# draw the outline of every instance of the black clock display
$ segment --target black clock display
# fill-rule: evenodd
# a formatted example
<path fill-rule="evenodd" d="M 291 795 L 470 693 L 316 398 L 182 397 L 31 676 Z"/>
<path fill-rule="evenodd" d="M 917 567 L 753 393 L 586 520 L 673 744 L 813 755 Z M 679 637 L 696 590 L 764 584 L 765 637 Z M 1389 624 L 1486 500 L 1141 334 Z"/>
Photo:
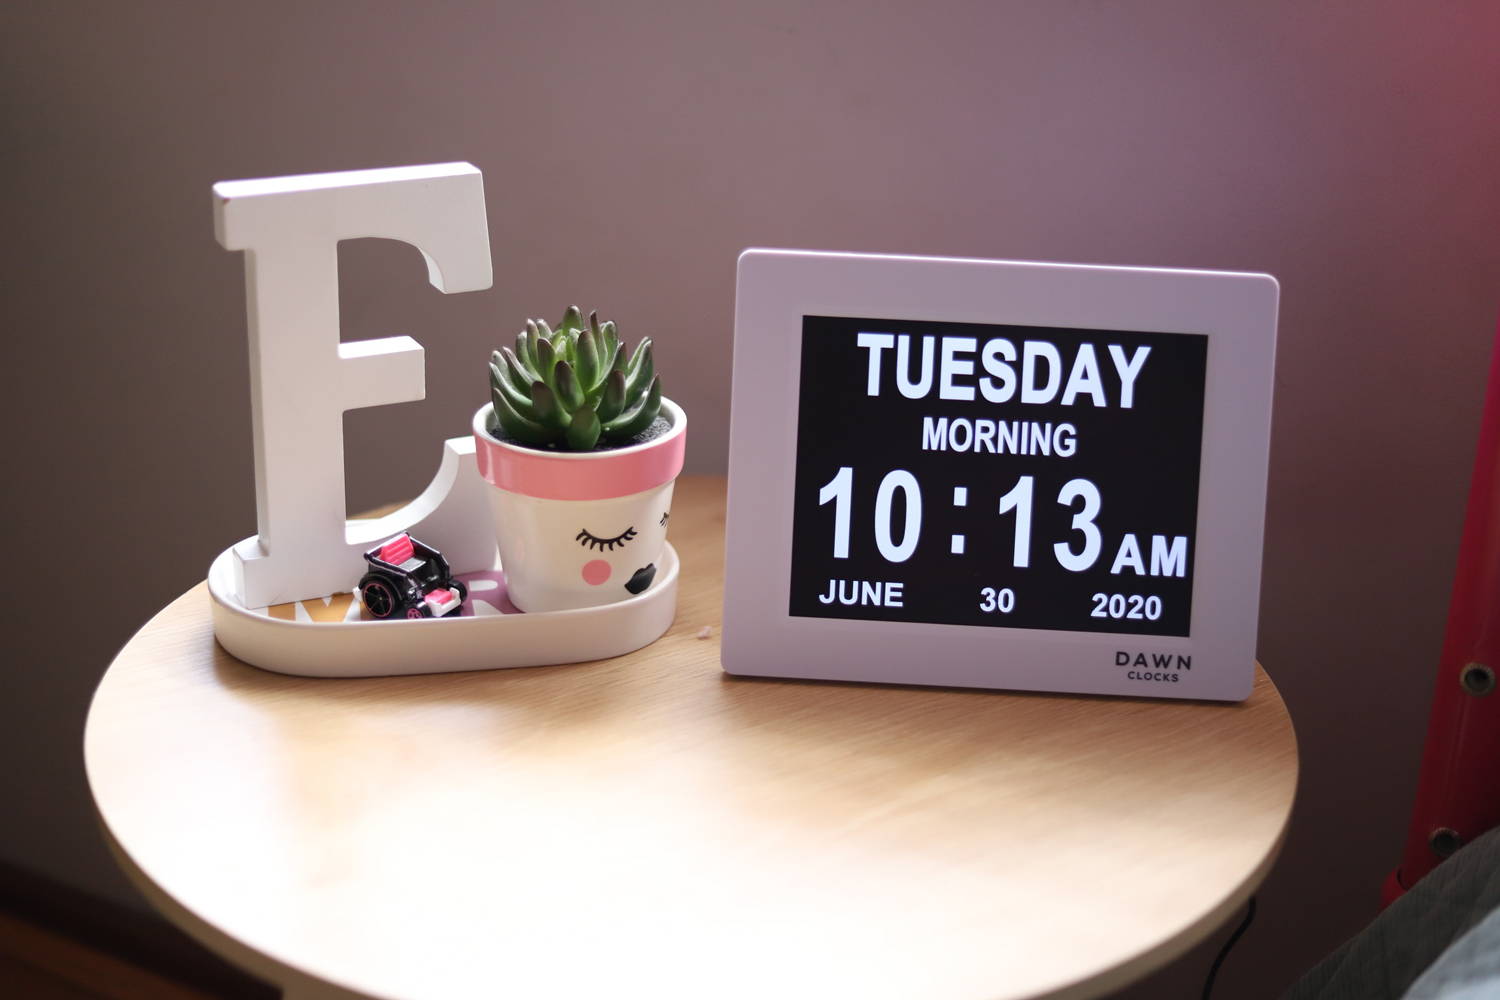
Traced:
<path fill-rule="evenodd" d="M 1189 636 L 1208 339 L 1205 335 L 840 317 L 805 316 L 802 329 L 789 614 L 796 616 L 1174 636 Z"/>

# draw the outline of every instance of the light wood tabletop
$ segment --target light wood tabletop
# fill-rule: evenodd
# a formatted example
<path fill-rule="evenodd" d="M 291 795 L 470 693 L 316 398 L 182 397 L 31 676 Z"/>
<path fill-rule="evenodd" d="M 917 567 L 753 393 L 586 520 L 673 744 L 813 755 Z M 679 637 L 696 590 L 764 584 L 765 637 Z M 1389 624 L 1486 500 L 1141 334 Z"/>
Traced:
<path fill-rule="evenodd" d="M 626 657 L 578 665 L 364 680 L 311 680 L 244 666 L 215 645 L 201 583 L 160 612 L 121 650 L 96 691 L 84 734 L 87 774 L 106 834 L 123 868 L 170 918 L 226 957 L 304 997 L 345 990 L 387 998 L 781 997 L 996 998 L 1099 996 L 1166 963 L 1228 920 L 1269 871 L 1288 825 L 1297 778 L 1296 738 L 1283 702 L 1263 670 L 1247 703 L 1218 704 L 740 679 L 719 671 L 724 479 L 687 476 L 678 483 L 671 536 L 683 562 L 677 622 L 660 641 Z"/>

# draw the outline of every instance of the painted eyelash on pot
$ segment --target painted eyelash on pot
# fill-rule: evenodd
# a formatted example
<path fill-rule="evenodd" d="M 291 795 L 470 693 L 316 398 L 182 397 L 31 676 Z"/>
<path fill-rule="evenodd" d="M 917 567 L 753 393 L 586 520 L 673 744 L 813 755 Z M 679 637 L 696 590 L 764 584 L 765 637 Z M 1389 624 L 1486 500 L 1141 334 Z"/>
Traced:
<path fill-rule="evenodd" d="M 629 527 L 620 535 L 607 539 L 598 538 L 584 528 L 575 537 L 583 547 L 613 551 L 617 546 L 622 546 L 635 537 L 637 533 L 633 527 Z"/>

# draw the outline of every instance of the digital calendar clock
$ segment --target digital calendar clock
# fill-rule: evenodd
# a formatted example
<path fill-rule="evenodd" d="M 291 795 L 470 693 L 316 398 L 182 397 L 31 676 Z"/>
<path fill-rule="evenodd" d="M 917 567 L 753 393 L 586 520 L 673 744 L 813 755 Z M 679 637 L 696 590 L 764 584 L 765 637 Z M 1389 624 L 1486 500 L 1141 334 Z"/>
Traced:
<path fill-rule="evenodd" d="M 753 250 L 740 259 L 735 339 L 723 648 L 723 667 L 735 674 L 1241 700 L 1253 684 L 1277 295 L 1274 279 L 1255 274 Z"/>

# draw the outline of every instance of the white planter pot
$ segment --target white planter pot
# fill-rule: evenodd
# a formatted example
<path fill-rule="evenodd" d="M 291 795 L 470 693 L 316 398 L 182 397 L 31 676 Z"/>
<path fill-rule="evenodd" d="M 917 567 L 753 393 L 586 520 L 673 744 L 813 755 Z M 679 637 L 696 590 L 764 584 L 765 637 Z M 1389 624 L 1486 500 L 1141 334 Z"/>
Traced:
<path fill-rule="evenodd" d="M 648 589 L 661 562 L 675 480 L 684 462 L 686 416 L 679 406 L 664 397 L 660 413 L 671 425 L 668 432 L 648 442 L 623 448 L 586 452 L 550 451 L 526 447 L 496 437 L 490 430 L 491 405 L 482 406 L 472 419 L 479 473 L 491 485 L 488 494 L 510 600 L 524 612 L 545 612 L 611 604 Z"/>

